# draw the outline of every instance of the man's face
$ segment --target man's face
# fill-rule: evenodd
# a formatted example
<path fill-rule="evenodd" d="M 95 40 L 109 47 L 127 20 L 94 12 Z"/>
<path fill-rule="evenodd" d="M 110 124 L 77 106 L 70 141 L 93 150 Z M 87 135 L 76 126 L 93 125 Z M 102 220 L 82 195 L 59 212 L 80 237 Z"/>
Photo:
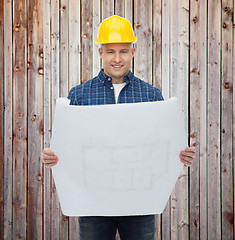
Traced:
<path fill-rule="evenodd" d="M 135 49 L 136 48 L 132 48 L 132 44 L 130 43 L 110 43 L 108 44 L 103 44 L 101 48 L 99 48 L 99 52 L 100 56 L 103 60 L 103 63 L 104 73 L 112 78 L 113 83 L 122 83 L 123 81 L 124 76 L 128 73 L 131 65 L 131 61 L 134 55 Z"/>

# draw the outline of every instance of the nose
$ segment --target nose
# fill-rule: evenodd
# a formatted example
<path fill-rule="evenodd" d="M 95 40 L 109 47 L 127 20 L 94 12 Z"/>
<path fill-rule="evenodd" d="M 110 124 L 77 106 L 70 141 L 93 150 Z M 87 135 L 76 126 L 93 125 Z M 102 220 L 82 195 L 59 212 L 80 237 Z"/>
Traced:
<path fill-rule="evenodd" d="M 114 54 L 116 55 L 115 56 L 114 61 L 117 63 L 121 62 L 120 61 L 120 56 L 118 52 Z"/>

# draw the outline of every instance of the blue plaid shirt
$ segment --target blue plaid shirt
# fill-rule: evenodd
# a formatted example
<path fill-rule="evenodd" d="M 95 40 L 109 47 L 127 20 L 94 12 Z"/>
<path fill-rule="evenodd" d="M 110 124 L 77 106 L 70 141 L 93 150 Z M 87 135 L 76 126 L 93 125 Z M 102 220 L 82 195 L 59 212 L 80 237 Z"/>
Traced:
<path fill-rule="evenodd" d="M 73 87 L 70 91 L 68 96 L 71 105 L 94 105 L 115 104 L 114 88 L 112 84 L 112 79 L 104 73 L 102 68 L 97 76 L 90 80 L 80 85 Z M 160 90 L 145 82 L 134 76 L 134 74 L 130 71 L 124 78 L 126 84 L 121 91 L 119 95 L 117 103 L 129 103 L 144 102 L 159 101 L 163 100 L 162 94 L 161 94 Z"/>

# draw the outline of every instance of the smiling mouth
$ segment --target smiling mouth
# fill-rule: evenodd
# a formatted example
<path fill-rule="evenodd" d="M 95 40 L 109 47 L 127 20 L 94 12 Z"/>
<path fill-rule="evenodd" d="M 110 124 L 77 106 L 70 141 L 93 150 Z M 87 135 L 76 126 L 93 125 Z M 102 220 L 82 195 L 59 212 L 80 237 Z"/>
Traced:
<path fill-rule="evenodd" d="M 112 65 L 112 67 L 116 69 L 119 69 L 123 66 L 121 65 Z"/>

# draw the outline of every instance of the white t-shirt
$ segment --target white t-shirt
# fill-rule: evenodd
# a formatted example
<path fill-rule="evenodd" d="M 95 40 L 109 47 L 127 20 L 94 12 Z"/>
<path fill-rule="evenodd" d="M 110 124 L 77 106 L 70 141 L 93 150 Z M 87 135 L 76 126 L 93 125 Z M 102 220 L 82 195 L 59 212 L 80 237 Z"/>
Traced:
<path fill-rule="evenodd" d="M 113 84 L 115 97 L 115 101 L 117 104 L 119 93 L 120 95 L 120 92 L 122 89 L 126 84 L 126 82 L 118 84 Z"/>

